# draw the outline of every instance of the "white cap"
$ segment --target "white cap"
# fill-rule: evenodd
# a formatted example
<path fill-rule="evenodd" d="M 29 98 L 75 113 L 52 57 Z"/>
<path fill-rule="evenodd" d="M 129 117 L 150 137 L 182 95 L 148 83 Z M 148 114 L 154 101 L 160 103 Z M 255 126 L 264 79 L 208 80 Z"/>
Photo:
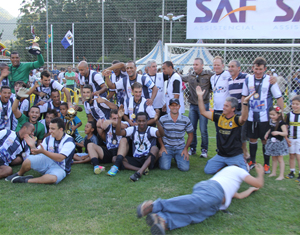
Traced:
<path fill-rule="evenodd" d="M 271 69 L 272 72 L 275 72 L 275 69 Z"/>

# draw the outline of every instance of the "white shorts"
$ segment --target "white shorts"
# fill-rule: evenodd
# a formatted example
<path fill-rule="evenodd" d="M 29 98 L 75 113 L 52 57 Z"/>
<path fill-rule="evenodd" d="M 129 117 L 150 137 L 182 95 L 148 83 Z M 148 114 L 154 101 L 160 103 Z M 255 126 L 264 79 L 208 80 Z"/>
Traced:
<path fill-rule="evenodd" d="M 289 147 L 289 153 L 292 154 L 300 154 L 300 139 L 289 139 L 291 142 L 291 147 Z"/>

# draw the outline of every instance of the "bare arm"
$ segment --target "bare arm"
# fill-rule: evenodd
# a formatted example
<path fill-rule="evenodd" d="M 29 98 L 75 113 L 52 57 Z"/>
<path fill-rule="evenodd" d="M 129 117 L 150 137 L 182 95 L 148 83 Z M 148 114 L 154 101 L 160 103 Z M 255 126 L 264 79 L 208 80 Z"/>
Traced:
<path fill-rule="evenodd" d="M 264 183 L 264 169 L 261 164 L 256 164 L 255 168 L 257 173 L 257 177 L 256 178 L 250 175 L 246 176 L 246 178 L 244 180 L 246 183 L 257 188 L 259 188 L 263 187 Z"/>
<path fill-rule="evenodd" d="M 62 92 L 64 92 L 67 98 L 67 102 L 70 109 L 72 107 L 71 98 L 71 96 L 69 90 L 64 87 L 62 90 Z"/>
<path fill-rule="evenodd" d="M 233 198 L 242 199 L 248 197 L 251 193 L 256 191 L 260 189 L 259 188 L 253 187 L 249 187 L 248 189 L 240 193 L 238 193 L 236 192 L 233 197 Z"/>
<path fill-rule="evenodd" d="M 150 105 L 152 105 L 155 98 L 157 94 L 158 90 L 157 86 L 155 86 L 157 85 L 153 86 L 152 91 L 152 97 L 151 95 L 152 104 Z"/>
<path fill-rule="evenodd" d="M 106 83 L 101 84 L 100 88 L 101 87 L 102 88 L 98 91 L 94 92 L 94 95 L 98 96 L 99 95 L 107 91 L 107 86 L 105 84 Z"/>
<path fill-rule="evenodd" d="M 242 109 L 241 116 L 239 118 L 239 122 L 242 126 L 247 120 L 248 116 L 248 104 L 250 99 L 254 94 L 256 92 L 254 92 L 249 95 L 250 96 L 244 97 L 243 95 L 242 100 Z"/>
<path fill-rule="evenodd" d="M 22 114 L 19 109 L 18 106 L 20 101 L 16 98 L 13 103 L 12 107 L 12 111 L 14 115 L 17 119 L 21 117 L 22 115 Z"/>
<path fill-rule="evenodd" d="M 88 121 L 95 121 L 92 115 L 91 114 L 87 114 L 87 117 Z"/>
<path fill-rule="evenodd" d="M 121 62 L 119 63 L 113 64 L 113 65 L 104 70 L 102 74 L 103 74 L 105 70 L 110 70 L 111 71 L 117 69 L 121 69 L 123 72 L 126 67 L 125 63 Z"/>
<path fill-rule="evenodd" d="M 198 97 L 198 104 L 199 110 L 201 114 L 202 115 L 208 119 L 212 120 L 212 112 L 208 111 L 207 112 L 204 105 L 203 96 L 205 92 L 205 89 L 203 92 L 200 86 L 197 86 L 196 90 Z"/>
<path fill-rule="evenodd" d="M 277 99 L 277 103 L 279 107 L 280 106 L 281 109 L 284 109 L 284 102 L 282 97 L 281 97 Z"/>
<path fill-rule="evenodd" d="M 108 100 L 103 98 L 99 96 L 97 97 L 99 98 L 96 98 L 97 103 L 103 103 L 107 105 L 110 109 L 117 109 L 117 106 L 113 103 L 109 101 Z"/>
<path fill-rule="evenodd" d="M 124 106 L 122 105 L 120 105 L 120 107 L 118 111 L 118 119 L 116 129 L 116 135 L 122 136 L 126 136 L 126 131 L 123 129 L 121 129 L 121 122 L 122 118 L 124 115 Z"/>

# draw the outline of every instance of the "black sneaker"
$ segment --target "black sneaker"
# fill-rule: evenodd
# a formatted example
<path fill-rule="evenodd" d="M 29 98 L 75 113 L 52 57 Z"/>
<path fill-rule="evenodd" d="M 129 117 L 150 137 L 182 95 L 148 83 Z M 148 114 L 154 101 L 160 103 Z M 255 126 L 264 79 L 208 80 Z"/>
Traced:
<path fill-rule="evenodd" d="M 294 181 L 299 182 L 300 182 L 300 172 L 298 176 L 298 178 Z"/>
<path fill-rule="evenodd" d="M 285 177 L 288 179 L 293 179 L 295 176 L 293 171 L 292 171 Z"/>
<path fill-rule="evenodd" d="M 27 175 L 29 176 L 16 176 L 10 181 L 13 183 L 28 183 L 28 179 L 30 179 L 34 177 L 31 175 Z"/>
<path fill-rule="evenodd" d="M 141 177 L 140 173 L 139 172 L 135 172 L 134 174 L 130 176 L 130 180 L 133 182 L 138 181 Z"/>
<path fill-rule="evenodd" d="M 5 181 L 11 181 L 14 177 L 19 176 L 18 173 L 15 173 L 5 178 Z"/>
<path fill-rule="evenodd" d="M 148 175 L 150 171 L 148 167 L 147 167 L 143 173 L 143 175 Z"/>

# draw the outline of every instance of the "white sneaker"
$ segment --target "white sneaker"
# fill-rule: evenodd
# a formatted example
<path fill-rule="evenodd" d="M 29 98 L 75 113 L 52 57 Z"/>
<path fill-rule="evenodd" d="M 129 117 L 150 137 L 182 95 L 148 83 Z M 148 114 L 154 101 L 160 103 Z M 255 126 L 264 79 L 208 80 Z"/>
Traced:
<path fill-rule="evenodd" d="M 207 158 L 207 150 L 206 149 L 202 149 L 202 153 L 201 153 L 200 157 Z"/>

